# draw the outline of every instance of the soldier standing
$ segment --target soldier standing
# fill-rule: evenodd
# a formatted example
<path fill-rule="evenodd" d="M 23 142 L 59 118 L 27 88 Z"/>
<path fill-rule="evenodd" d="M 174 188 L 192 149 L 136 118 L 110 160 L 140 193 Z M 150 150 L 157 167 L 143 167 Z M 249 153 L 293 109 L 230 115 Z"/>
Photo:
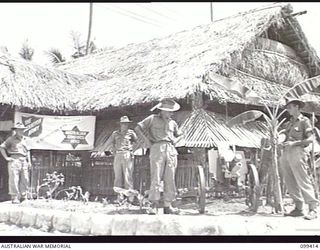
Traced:
<path fill-rule="evenodd" d="M 151 182 L 149 198 L 152 203 L 152 206 L 148 214 L 157 214 L 159 205 L 161 181 L 163 180 L 164 188 L 164 214 L 176 214 L 180 212 L 177 209 L 173 208 L 171 204 L 175 199 L 176 195 L 175 176 L 175 172 L 177 167 L 177 152 L 175 146 L 182 137 L 182 133 L 179 129 L 177 123 L 171 119 L 173 112 L 180 109 L 180 105 L 171 99 L 165 99 L 150 110 L 152 111 L 156 109 L 160 110 L 160 114 L 154 114 L 149 116 L 139 123 L 136 129 L 137 134 L 143 138 L 145 142 L 150 148 L 150 166 Z M 146 131 L 147 135 L 145 135 L 143 131 Z"/>
<path fill-rule="evenodd" d="M 287 110 L 292 117 L 286 126 L 285 131 L 286 139 L 283 144 L 284 148 L 280 161 L 283 172 L 286 185 L 289 193 L 295 203 L 295 209 L 284 215 L 287 216 L 291 216 L 295 217 L 304 215 L 303 210 L 303 206 L 304 200 L 309 206 L 309 213 L 303 218 L 310 220 L 317 218 L 317 213 L 316 209 L 319 201 L 315 197 L 315 192 L 313 187 L 311 178 L 308 173 L 308 154 L 306 147 L 313 141 L 313 133 L 310 121 L 307 117 L 301 114 L 300 109 L 304 106 L 304 102 L 297 99 L 293 99 L 287 102 L 286 107 Z"/>
<path fill-rule="evenodd" d="M 129 124 L 133 122 L 126 116 L 122 116 L 120 119 L 120 130 L 114 131 L 109 139 L 106 144 L 108 148 L 111 143 L 112 149 L 113 154 L 114 152 L 114 165 L 113 163 L 115 177 L 114 182 L 114 187 L 123 188 L 123 178 L 124 180 L 124 189 L 133 189 L 133 172 L 134 164 L 133 143 L 137 141 L 137 136 L 133 130 L 129 129 Z M 129 197 L 129 202 L 133 202 L 134 197 Z M 118 195 L 118 201 L 120 198 Z"/>
<path fill-rule="evenodd" d="M 26 198 L 26 193 L 28 189 L 29 185 L 29 171 L 31 164 L 30 152 L 27 146 L 26 139 L 23 134 L 26 128 L 22 123 L 17 123 L 12 129 L 13 135 L 7 138 L 0 146 L 0 151 L 4 158 L 8 161 L 9 189 L 9 194 L 12 200 L 12 203 L 17 204 L 22 200 Z"/>

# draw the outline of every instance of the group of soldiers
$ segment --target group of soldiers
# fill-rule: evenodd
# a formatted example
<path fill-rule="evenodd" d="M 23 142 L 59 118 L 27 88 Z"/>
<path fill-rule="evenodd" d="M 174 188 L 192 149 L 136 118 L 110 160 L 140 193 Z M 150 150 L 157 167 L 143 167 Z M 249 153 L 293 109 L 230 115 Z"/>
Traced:
<path fill-rule="evenodd" d="M 114 172 L 115 176 L 114 187 L 123 187 L 127 189 L 133 189 L 134 145 L 140 137 L 144 143 L 144 146 L 150 149 L 150 173 L 151 183 L 148 197 L 152 204 L 148 211 L 149 214 L 157 214 L 160 206 L 161 193 L 163 190 L 163 214 L 178 214 L 179 210 L 173 207 L 172 203 L 176 197 L 175 174 L 177 166 L 177 154 L 176 145 L 184 137 L 176 122 L 172 118 L 173 112 L 180 110 L 180 105 L 172 99 L 164 99 L 151 109 L 151 111 L 158 110 L 158 114 L 152 114 L 137 124 L 134 130 L 128 128 L 132 121 L 126 116 L 120 117 L 120 129 L 113 132 L 106 145 L 112 147 L 111 151 L 114 155 Z M 308 173 L 308 149 L 313 139 L 313 129 L 310 120 L 300 112 L 305 102 L 297 99 L 291 99 L 285 107 L 292 118 L 286 123 L 284 131 L 285 139 L 282 144 L 283 152 L 280 159 L 280 170 L 283 176 L 289 193 L 295 204 L 295 208 L 291 212 L 284 215 L 296 217 L 303 216 L 307 220 L 317 219 L 317 211 L 318 201 L 315 196 L 315 192 L 310 175 Z M 29 179 L 28 175 L 31 164 L 29 151 L 23 134 L 25 128 L 22 124 L 18 124 L 13 127 L 13 134 L 0 146 L 0 150 L 4 158 L 8 161 L 9 183 L 9 192 L 13 203 L 17 203 L 26 198 L 26 190 L 28 186 Z M 309 208 L 308 213 L 304 216 L 303 209 L 304 202 L 308 204 Z M 128 201 L 134 203 L 132 196 Z"/>
<path fill-rule="evenodd" d="M 127 189 L 133 189 L 133 182 L 132 175 L 134 162 L 133 149 L 133 143 L 137 142 L 138 136 L 143 140 L 144 146 L 150 149 L 150 173 L 151 183 L 148 197 L 152 204 L 148 211 L 149 214 L 157 214 L 160 206 L 161 191 L 163 182 L 163 214 L 178 214 L 179 210 L 173 207 L 172 203 L 175 199 L 176 195 L 175 176 L 177 165 L 177 152 L 175 145 L 182 139 L 183 135 L 177 124 L 172 118 L 173 112 L 180 110 L 180 105 L 172 99 L 165 99 L 150 110 L 159 110 L 159 114 L 152 114 L 137 124 L 134 130 L 129 129 L 129 125 L 132 121 L 126 116 L 120 118 L 120 130 L 113 132 L 107 143 L 106 147 L 112 146 L 112 150 L 114 154 L 114 170 L 115 176 L 114 187 L 122 187 L 122 179 L 124 179 L 124 187 Z M 130 197 L 129 202 L 133 203 L 134 197 Z"/>

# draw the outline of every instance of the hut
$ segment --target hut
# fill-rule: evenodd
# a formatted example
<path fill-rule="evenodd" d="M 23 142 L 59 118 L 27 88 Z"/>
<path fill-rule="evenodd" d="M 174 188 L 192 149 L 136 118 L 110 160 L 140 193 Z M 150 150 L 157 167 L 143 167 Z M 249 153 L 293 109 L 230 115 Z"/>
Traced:
<path fill-rule="evenodd" d="M 263 110 L 263 102 L 272 107 L 290 87 L 306 78 L 318 75 L 320 71 L 320 61 L 315 51 L 310 45 L 296 17 L 302 13 L 294 13 L 290 4 L 277 3 L 245 12 L 164 37 L 137 44 L 131 44 L 119 49 L 108 49 L 68 62 L 60 64 L 58 68 L 74 74 L 87 75 L 96 79 L 87 83 L 80 88 L 78 93 L 81 97 L 76 105 L 76 110 L 91 110 L 97 117 L 96 141 L 95 152 L 107 151 L 105 144 L 113 130 L 117 128 L 117 122 L 122 115 L 128 115 L 136 123 L 151 113 L 149 109 L 162 98 L 173 98 L 181 104 L 182 108 L 175 117 L 185 134 L 185 142 L 179 150 L 179 165 L 177 175 L 178 188 L 183 188 L 193 181 L 192 166 L 198 158 L 210 174 L 210 156 L 213 149 L 217 149 L 221 143 L 228 143 L 248 152 L 247 157 L 252 157 L 255 150 L 260 147 L 260 141 L 264 134 L 264 124 L 260 122 L 248 124 L 231 129 L 225 125 L 227 120 L 243 111 L 253 108 Z M 112 157 L 98 157 L 91 161 L 90 169 L 85 172 L 84 188 L 97 195 L 107 195 L 112 193 L 113 172 L 112 167 Z M 231 81 L 237 81 L 259 94 L 261 101 L 251 102 L 221 87 L 218 83 L 227 83 Z M 149 185 L 146 175 L 148 168 L 148 156 L 136 156 L 136 188 Z M 320 100 L 318 92 L 309 95 L 315 100 Z M 204 157 L 194 157 L 199 154 Z"/>
<path fill-rule="evenodd" d="M 297 82 L 319 74 L 319 59 L 314 50 L 309 44 L 297 20 L 298 13 L 294 13 L 290 5 L 277 3 L 261 8 L 252 10 L 161 38 L 138 44 L 131 44 L 119 49 L 107 49 L 73 61 L 64 63 L 53 69 L 41 66 L 3 54 L 0 55 L 0 104 L 0 135 L 4 137 L 8 135 L 16 111 L 48 115 L 97 115 L 97 120 L 95 153 L 107 151 L 105 144 L 113 130 L 118 126 L 117 122 L 122 115 L 128 115 L 136 122 L 150 114 L 150 108 L 162 98 L 169 97 L 176 99 L 183 106 L 175 118 L 185 133 L 185 142 L 179 149 L 179 169 L 177 175 L 178 188 L 183 188 L 193 182 L 193 167 L 199 160 L 206 168 L 208 174 L 216 174 L 211 162 L 212 152 L 222 144 L 227 143 L 247 152 L 247 157 L 253 157 L 255 149 L 259 148 L 261 139 L 264 135 L 264 124 L 260 122 L 248 124 L 231 129 L 224 124 L 229 118 L 247 109 L 263 109 L 263 103 L 273 106 L 284 92 Z M 80 185 L 94 195 L 104 196 L 112 193 L 113 174 L 112 165 L 113 157 L 100 157 L 90 158 L 88 150 L 75 152 L 47 150 L 33 150 L 32 154 L 37 171 L 33 171 L 35 180 L 41 180 L 45 172 L 60 171 L 68 176 L 66 186 Z M 258 93 L 262 99 L 258 102 L 250 102 L 221 87 L 221 83 L 227 83 L 231 81 L 237 81 Z M 141 155 L 136 157 L 135 180 L 135 188 L 148 188 L 148 158 L 142 150 Z M 0 194 L 5 187 L 6 171 L 2 168 L 3 174 L 0 179 Z M 313 93 L 308 96 L 319 102 L 319 93 Z"/>
<path fill-rule="evenodd" d="M 5 52 L 0 54 L 0 137 L 1 143 L 10 135 L 12 126 L 17 112 L 46 115 L 65 115 L 80 114 L 76 111 L 75 104 L 75 93 L 82 84 L 90 79 L 91 77 L 72 74 L 58 69 L 44 67 L 22 59 L 15 58 Z M 66 181 L 66 185 L 76 185 L 79 181 L 79 175 L 75 174 L 77 169 L 76 165 L 82 164 L 83 155 L 88 154 L 88 151 L 70 151 L 66 150 L 62 151 L 37 149 L 32 151 L 33 168 L 32 173 L 32 186 L 35 187 L 44 178 L 46 173 L 51 172 L 55 170 L 63 173 L 67 176 Z M 7 183 L 8 177 L 6 161 L 0 155 L 0 200 L 6 199 L 8 191 Z M 74 162 L 76 158 L 80 163 Z M 74 157 L 70 157 L 71 152 Z"/>

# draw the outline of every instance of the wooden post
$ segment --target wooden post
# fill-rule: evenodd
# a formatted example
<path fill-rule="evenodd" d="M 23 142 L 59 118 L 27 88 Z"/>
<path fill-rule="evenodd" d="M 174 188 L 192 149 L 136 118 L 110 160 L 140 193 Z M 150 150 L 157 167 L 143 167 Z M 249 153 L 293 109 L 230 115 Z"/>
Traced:
<path fill-rule="evenodd" d="M 313 182 L 314 180 L 313 187 L 314 185 L 316 199 L 320 198 L 319 197 L 319 190 L 316 170 L 315 163 L 314 145 L 314 139 L 316 138 L 313 138 L 312 143 L 311 160 L 311 166 L 313 174 Z M 315 114 L 313 111 L 312 116 L 311 122 L 312 124 L 312 130 L 314 134 L 315 124 Z"/>
<path fill-rule="evenodd" d="M 195 168 L 197 165 L 201 165 L 204 169 L 206 165 L 206 152 L 205 148 L 195 148 L 193 149 L 195 162 L 194 161 Z M 198 110 L 203 108 L 204 104 L 202 92 L 195 92 L 192 96 L 192 111 Z"/>
<path fill-rule="evenodd" d="M 196 92 L 191 96 L 192 108 L 193 111 L 196 110 L 203 108 L 204 104 L 202 93 L 203 92 Z"/>

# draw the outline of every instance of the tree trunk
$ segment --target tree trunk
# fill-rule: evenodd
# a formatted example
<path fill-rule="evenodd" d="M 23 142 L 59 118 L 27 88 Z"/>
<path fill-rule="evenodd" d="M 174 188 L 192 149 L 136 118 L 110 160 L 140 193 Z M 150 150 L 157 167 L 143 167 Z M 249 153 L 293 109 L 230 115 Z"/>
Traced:
<path fill-rule="evenodd" d="M 89 51 L 90 41 L 92 26 L 92 16 L 93 8 L 93 4 L 91 1 L 90 6 L 89 19 L 89 23 L 88 34 L 86 48 L 86 55 L 87 55 Z"/>
<path fill-rule="evenodd" d="M 282 196 L 281 191 L 280 179 L 279 175 L 278 162 L 278 150 L 277 141 L 275 137 L 275 133 L 272 133 L 272 174 L 274 182 L 273 181 L 274 187 L 273 189 L 274 193 L 274 205 L 275 211 L 276 213 L 280 213 L 283 212 Z"/>
<path fill-rule="evenodd" d="M 266 195 L 266 205 L 273 206 L 272 194 L 274 193 L 273 190 L 274 185 L 273 182 L 274 184 L 272 173 L 273 172 L 271 168 L 268 172 L 267 188 Z"/>

